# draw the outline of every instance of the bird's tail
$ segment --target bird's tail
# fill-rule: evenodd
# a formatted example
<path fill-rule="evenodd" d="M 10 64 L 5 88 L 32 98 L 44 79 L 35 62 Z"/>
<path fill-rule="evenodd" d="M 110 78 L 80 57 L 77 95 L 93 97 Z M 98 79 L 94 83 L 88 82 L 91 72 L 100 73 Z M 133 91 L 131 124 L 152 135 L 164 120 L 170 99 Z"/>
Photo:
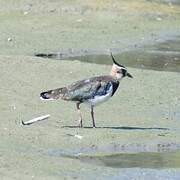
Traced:
<path fill-rule="evenodd" d="M 60 98 L 66 93 L 67 89 L 65 88 L 57 88 L 59 89 L 50 90 L 43 92 L 40 94 L 40 99 L 43 100 L 55 100 Z"/>

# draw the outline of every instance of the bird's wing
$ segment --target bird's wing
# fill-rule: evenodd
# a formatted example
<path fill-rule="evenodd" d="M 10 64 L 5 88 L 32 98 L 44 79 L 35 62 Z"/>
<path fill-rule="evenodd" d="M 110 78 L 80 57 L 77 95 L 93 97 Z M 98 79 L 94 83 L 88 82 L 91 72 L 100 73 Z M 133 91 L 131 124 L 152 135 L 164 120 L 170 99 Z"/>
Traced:
<path fill-rule="evenodd" d="M 68 90 L 66 94 L 65 94 L 63 99 L 68 100 L 77 101 L 82 102 L 88 99 L 91 99 L 98 95 L 102 95 L 106 94 L 106 93 L 112 84 L 111 85 L 111 81 L 108 80 L 103 78 L 98 77 L 94 77 L 94 78 L 87 79 L 80 81 L 77 82 L 67 87 Z"/>

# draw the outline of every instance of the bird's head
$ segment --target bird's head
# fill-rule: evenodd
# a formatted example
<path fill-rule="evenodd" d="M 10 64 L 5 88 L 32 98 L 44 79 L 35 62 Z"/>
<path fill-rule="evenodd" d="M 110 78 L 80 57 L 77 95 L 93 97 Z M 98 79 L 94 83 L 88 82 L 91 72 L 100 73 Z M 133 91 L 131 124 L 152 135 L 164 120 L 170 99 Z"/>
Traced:
<path fill-rule="evenodd" d="M 128 77 L 133 78 L 133 76 L 129 73 L 127 71 L 126 67 L 125 67 L 122 65 L 116 62 L 111 52 L 111 56 L 113 63 L 113 64 L 110 75 L 111 75 L 117 79 L 119 80 L 122 79 L 122 78 L 127 76 Z"/>

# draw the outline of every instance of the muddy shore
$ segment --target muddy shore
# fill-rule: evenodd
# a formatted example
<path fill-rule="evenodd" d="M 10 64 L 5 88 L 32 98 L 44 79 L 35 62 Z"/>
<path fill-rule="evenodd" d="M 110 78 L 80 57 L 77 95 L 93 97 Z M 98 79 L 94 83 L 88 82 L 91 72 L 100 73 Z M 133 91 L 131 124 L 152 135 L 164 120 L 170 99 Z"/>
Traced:
<path fill-rule="evenodd" d="M 171 45 L 163 43 L 180 36 L 180 7 L 178 3 L 166 1 L 112 1 L 94 1 L 88 2 L 79 0 L 75 2 L 69 1 L 39 1 L 31 0 L 9 1 L 1 0 L 0 5 L 0 18 L 1 22 L 0 31 L 0 64 L 1 68 L 0 75 L 0 110 L 1 114 L 0 123 L 0 179 L 6 180 L 23 179 L 33 179 L 44 180 L 49 179 L 125 179 L 179 179 L 180 173 L 179 151 L 180 147 L 180 101 L 179 56 L 175 57 L 179 51 L 178 43 L 171 43 Z M 72 62 L 65 59 L 70 55 L 77 56 L 92 54 L 108 54 L 110 50 L 114 53 L 129 53 L 116 58 L 119 62 L 126 58 L 130 59 L 135 57 L 133 52 L 160 51 L 172 54 L 167 58 L 169 64 L 172 59 L 177 62 L 172 68 L 155 71 L 150 68 L 140 68 L 135 66 L 127 67 L 129 72 L 133 75 L 133 79 L 123 79 L 118 92 L 108 103 L 103 104 L 95 109 L 97 128 L 93 130 L 88 106 L 82 106 L 84 129 L 75 128 L 78 122 L 74 104 L 62 101 L 50 102 L 42 102 L 39 98 L 39 92 L 49 89 L 60 87 L 88 77 L 110 73 L 111 63 L 87 63 L 74 58 Z M 52 115 L 49 119 L 27 126 L 22 126 L 21 122 L 46 114 Z M 36 53 L 61 53 L 63 57 L 59 60 L 35 57 Z M 148 156 L 150 161 L 138 163 Z M 159 57 L 155 60 L 163 60 L 163 56 Z M 109 61 L 107 55 L 104 61 Z M 147 59 L 152 58 L 150 53 Z"/>
<path fill-rule="evenodd" d="M 107 169 L 110 174 L 116 170 L 100 166 L 89 165 L 75 159 L 67 158 L 63 155 L 94 154 L 99 155 L 115 153 L 154 152 L 172 152 L 178 150 L 180 146 L 179 121 L 179 115 L 180 95 L 178 90 L 180 82 L 178 73 L 166 72 L 160 72 L 128 68 L 135 78 L 133 80 L 125 79 L 121 82 L 121 88 L 116 95 L 107 103 L 96 108 L 97 129 L 91 129 L 92 125 L 88 107 L 82 106 L 85 129 L 73 128 L 77 123 L 77 116 L 74 104 L 62 101 L 52 102 L 41 102 L 39 98 L 39 92 L 46 89 L 60 87 L 82 78 L 100 74 L 105 74 L 109 72 L 111 66 L 105 65 L 88 64 L 77 61 L 70 62 L 65 61 L 47 60 L 25 56 L 12 57 L 10 56 L 1 56 L 1 100 L 0 104 L 1 108 L 1 161 L 1 171 L 2 177 L 9 179 L 23 177 L 30 180 L 32 175 L 39 179 L 52 179 L 61 177 L 72 177 L 83 178 L 82 167 L 85 174 L 88 174 L 89 179 L 93 178 L 98 175 L 92 172 L 102 173 Z M 51 114 L 50 118 L 44 121 L 28 126 L 21 126 L 21 120 L 27 120 L 44 114 Z M 79 140 L 75 135 L 83 136 Z"/>

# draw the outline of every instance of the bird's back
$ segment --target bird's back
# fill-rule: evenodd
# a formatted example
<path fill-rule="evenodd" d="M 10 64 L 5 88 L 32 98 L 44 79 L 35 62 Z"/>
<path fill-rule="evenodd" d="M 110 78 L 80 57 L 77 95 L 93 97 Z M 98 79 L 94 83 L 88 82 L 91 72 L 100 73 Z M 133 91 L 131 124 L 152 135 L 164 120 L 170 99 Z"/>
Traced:
<path fill-rule="evenodd" d="M 48 97 L 48 99 L 56 99 L 60 98 L 64 100 L 72 101 L 83 102 L 93 99 L 98 96 L 105 96 L 108 92 L 111 97 L 114 94 L 117 89 L 119 85 L 119 82 L 111 76 L 96 76 L 98 77 L 94 77 L 87 79 L 83 79 L 85 80 L 78 81 L 66 87 L 56 89 L 41 93 L 41 96 Z"/>

